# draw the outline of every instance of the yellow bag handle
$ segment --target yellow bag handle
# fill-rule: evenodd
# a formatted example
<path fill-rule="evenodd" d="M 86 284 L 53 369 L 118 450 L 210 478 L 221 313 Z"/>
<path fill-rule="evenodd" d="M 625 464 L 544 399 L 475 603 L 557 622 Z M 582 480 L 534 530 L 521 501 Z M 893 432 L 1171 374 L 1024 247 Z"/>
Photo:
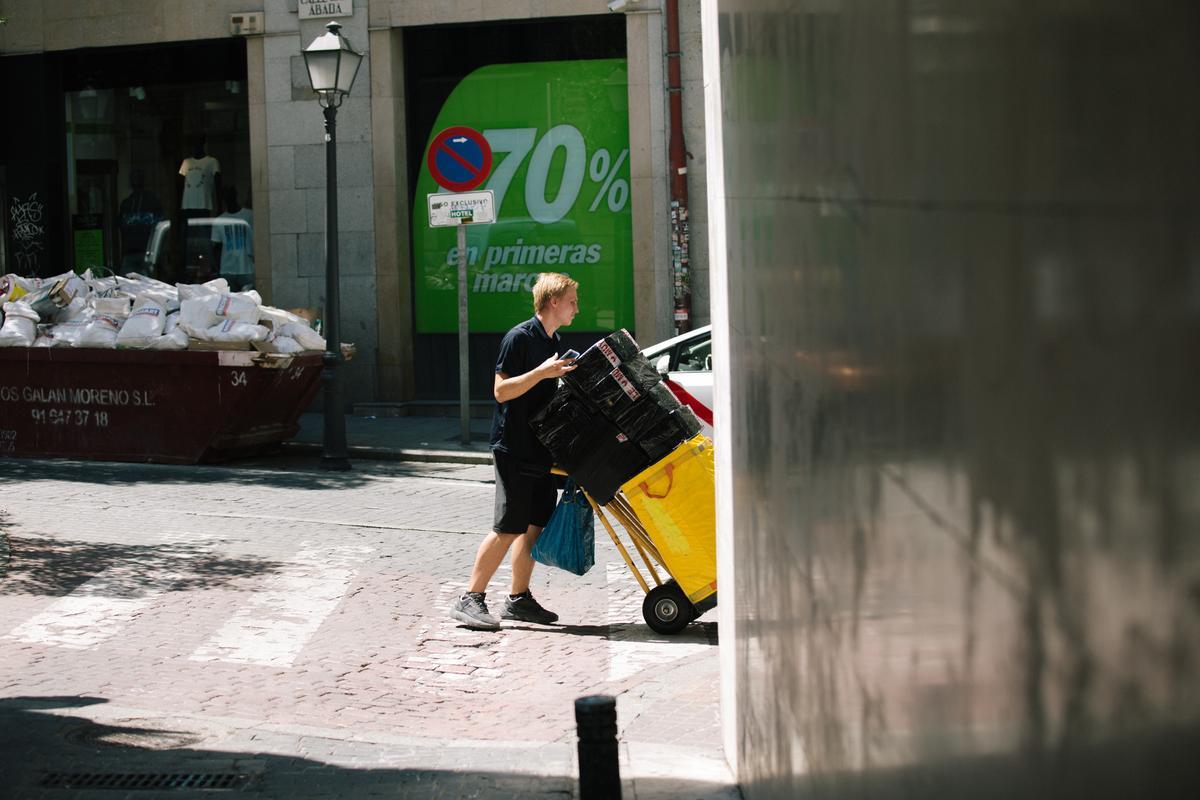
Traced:
<path fill-rule="evenodd" d="M 647 497 L 658 499 L 662 499 L 667 497 L 673 487 L 673 477 L 675 466 L 672 462 L 665 465 L 664 470 L 668 478 L 668 485 L 666 491 L 662 494 L 655 494 L 650 491 L 648 485 L 648 481 L 643 481 L 638 486 Z"/>

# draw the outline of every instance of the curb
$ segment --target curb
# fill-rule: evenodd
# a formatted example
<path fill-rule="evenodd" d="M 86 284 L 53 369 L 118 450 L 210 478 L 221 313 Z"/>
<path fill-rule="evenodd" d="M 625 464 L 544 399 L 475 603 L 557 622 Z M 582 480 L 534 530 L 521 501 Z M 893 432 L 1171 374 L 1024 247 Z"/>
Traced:
<path fill-rule="evenodd" d="M 486 465 L 492 463 L 491 452 L 474 452 L 443 450 L 411 449 L 369 446 L 347 446 L 347 455 L 351 458 L 370 460 L 405 461 L 414 462 L 437 463 L 476 464 Z M 323 451 L 322 444 L 290 441 L 282 443 L 282 452 L 298 455 L 321 455 Z"/>

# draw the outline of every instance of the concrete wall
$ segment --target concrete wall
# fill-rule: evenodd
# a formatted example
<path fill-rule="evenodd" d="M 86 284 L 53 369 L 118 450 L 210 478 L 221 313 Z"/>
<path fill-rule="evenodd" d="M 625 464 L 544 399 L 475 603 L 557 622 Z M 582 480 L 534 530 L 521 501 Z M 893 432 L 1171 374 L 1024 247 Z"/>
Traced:
<path fill-rule="evenodd" d="M 188 0 L 122 0 L 118 2 L 82 2 L 78 0 L 5 0 L 1 11 L 8 21 L 5 26 L 0 26 L 0 53 L 13 54 L 177 41 L 221 38 L 229 36 L 229 15 L 240 12 L 264 10 L 264 0 L 208 0 L 201 4 Z"/>
<path fill-rule="evenodd" d="M 1200 14 L 1190 2 L 871 0 L 716 0 L 705 20 L 711 119 L 713 250 L 729 254 L 714 265 L 721 619 L 728 740 L 746 798 L 1105 798 L 1193 796 L 1200 777 L 1194 754 L 1200 744 L 1200 370 L 1196 369 L 1200 342 L 1200 96 Z"/>
<path fill-rule="evenodd" d="M 309 86 L 301 51 L 323 32 L 326 20 L 298 20 L 295 1 L 269 0 L 265 3 L 267 35 L 258 38 L 263 49 L 261 82 L 265 128 L 259 136 L 252 125 L 252 159 L 258 165 L 266 164 L 266 182 L 256 182 L 256 201 L 265 195 L 270 225 L 257 224 L 269 237 L 256 236 L 258 270 L 269 264 L 270 303 L 282 307 L 325 307 L 325 238 L 326 178 L 323 112 Z M 372 110 L 373 64 L 366 3 L 356 3 L 353 17 L 338 18 L 343 34 L 357 50 L 366 54 L 350 95 L 345 99 L 337 114 L 337 174 L 341 326 L 341 340 L 357 344 L 358 356 L 344 366 L 345 395 L 350 402 L 377 397 L 379 378 L 379 284 L 376 261 Z M 253 84 L 258 75 L 251 73 L 248 80 Z"/>

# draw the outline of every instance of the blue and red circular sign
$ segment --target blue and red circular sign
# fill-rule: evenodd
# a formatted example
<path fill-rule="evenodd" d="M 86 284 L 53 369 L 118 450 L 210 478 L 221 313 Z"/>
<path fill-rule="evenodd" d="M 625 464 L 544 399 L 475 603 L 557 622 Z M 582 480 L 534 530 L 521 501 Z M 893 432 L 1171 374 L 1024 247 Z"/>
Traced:
<path fill-rule="evenodd" d="M 430 146 L 427 156 L 427 164 L 431 175 L 437 184 L 453 192 L 465 192 L 480 186 L 489 177 L 493 159 L 491 147 L 481 132 L 465 126 L 453 126 L 437 134 Z"/>

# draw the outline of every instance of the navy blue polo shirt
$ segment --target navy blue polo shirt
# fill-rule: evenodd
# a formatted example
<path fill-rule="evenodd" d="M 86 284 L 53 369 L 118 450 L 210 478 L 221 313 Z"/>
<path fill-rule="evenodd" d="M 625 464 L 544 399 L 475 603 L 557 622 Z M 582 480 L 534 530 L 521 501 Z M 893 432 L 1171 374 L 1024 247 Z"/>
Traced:
<path fill-rule="evenodd" d="M 503 403 L 497 403 L 494 413 L 491 436 L 491 449 L 505 453 L 524 463 L 547 467 L 553 464 L 552 456 L 536 437 L 528 421 L 549 402 L 556 389 L 556 381 L 548 378 L 539 382 L 523 395 Z M 561 340 L 557 333 L 552 337 L 548 335 L 539 319 L 535 316 L 512 328 L 503 338 L 494 371 L 510 377 L 520 376 L 541 365 L 547 358 L 558 355 Z"/>

